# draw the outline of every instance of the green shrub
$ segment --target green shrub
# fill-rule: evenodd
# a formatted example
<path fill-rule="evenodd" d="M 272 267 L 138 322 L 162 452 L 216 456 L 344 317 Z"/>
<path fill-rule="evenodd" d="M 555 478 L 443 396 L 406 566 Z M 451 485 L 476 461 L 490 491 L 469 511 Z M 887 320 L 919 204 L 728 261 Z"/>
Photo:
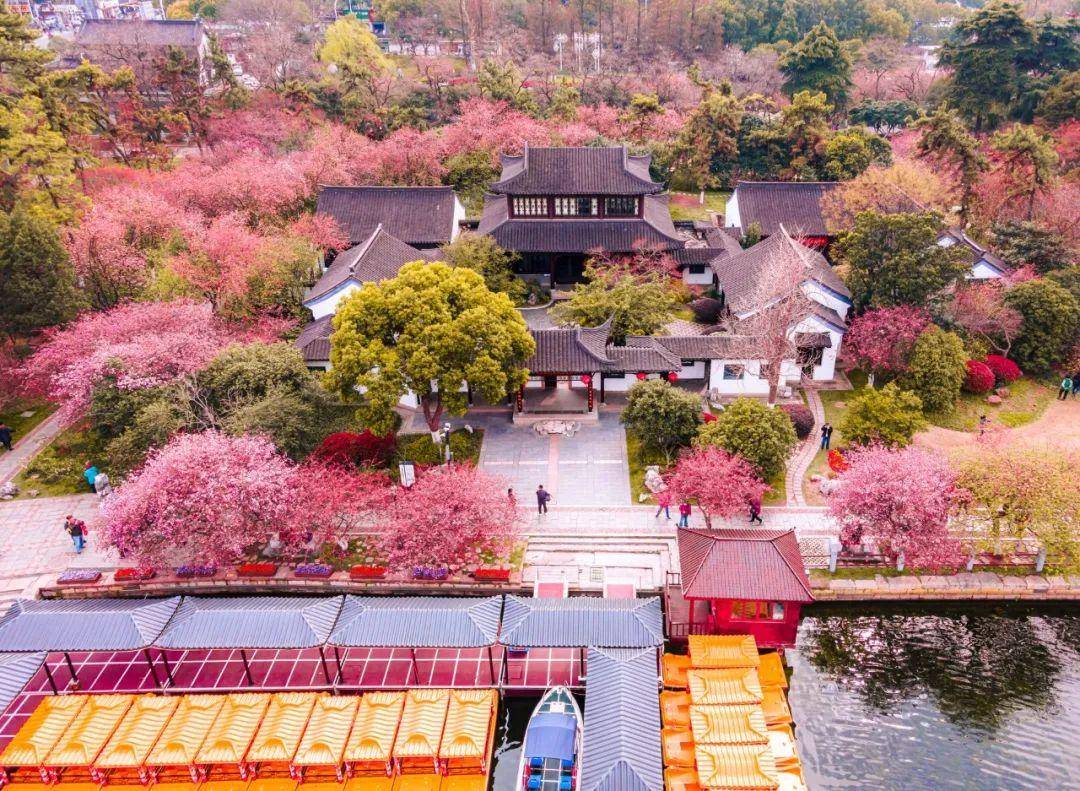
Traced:
<path fill-rule="evenodd" d="M 727 407 L 715 420 L 701 426 L 694 444 L 699 446 L 714 445 L 740 456 L 756 466 L 765 480 L 771 480 L 784 469 L 787 459 L 797 440 L 792 420 L 783 410 L 769 407 L 759 401 L 748 398 L 739 398 Z"/>
<path fill-rule="evenodd" d="M 919 397 L 925 410 L 933 412 L 943 412 L 951 410 L 955 405 L 966 377 L 967 352 L 960 338 L 955 334 L 933 327 L 923 332 L 915 342 L 909 359 L 908 370 L 901 379 L 901 384 Z"/>
<path fill-rule="evenodd" d="M 629 388 L 627 404 L 620 417 L 621 422 L 631 431 L 638 436 L 647 448 L 663 451 L 669 462 L 671 453 L 680 447 L 688 445 L 694 437 L 701 422 L 702 407 L 700 397 L 675 387 L 663 380 L 649 380 L 636 383 Z"/>
<path fill-rule="evenodd" d="M 908 444 L 915 433 L 927 424 L 922 415 L 922 403 L 919 397 L 913 393 L 901 389 L 894 383 L 889 383 L 880 389 L 866 388 L 851 400 L 840 427 L 843 436 L 852 443 L 863 445 L 878 443 L 891 447 L 902 447 Z"/>

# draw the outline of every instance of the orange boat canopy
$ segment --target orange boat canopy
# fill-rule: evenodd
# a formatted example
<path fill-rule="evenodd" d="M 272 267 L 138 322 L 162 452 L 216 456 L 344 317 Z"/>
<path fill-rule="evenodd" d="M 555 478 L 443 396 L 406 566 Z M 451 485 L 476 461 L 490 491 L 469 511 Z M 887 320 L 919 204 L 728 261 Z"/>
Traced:
<path fill-rule="evenodd" d="M 251 763 L 272 762 L 290 762 L 299 746 L 315 702 L 316 693 L 278 693 L 271 696 L 270 703 L 248 752 L 246 760 Z"/>
<path fill-rule="evenodd" d="M 700 786 L 715 791 L 770 789 L 779 789 L 778 772 L 769 746 L 697 745 L 696 750 L 697 768 Z"/>
<path fill-rule="evenodd" d="M 96 767 L 103 769 L 137 768 L 143 765 L 155 743 L 179 705 L 181 698 L 146 694 L 137 697 L 120 722 L 112 736 L 94 763 Z"/>
<path fill-rule="evenodd" d="M 326 694 L 319 694 L 316 699 L 306 730 L 293 759 L 294 766 L 336 766 L 342 762 L 347 741 L 360 701 L 360 696 L 333 696 Z"/>
<path fill-rule="evenodd" d="M 46 766 L 65 767 L 90 767 L 135 699 L 136 695 L 89 695 L 86 704 L 82 707 L 61 738 L 51 750 L 46 761 Z"/>
<path fill-rule="evenodd" d="M 444 759 L 483 759 L 487 756 L 488 736 L 497 705 L 496 691 L 489 689 L 476 689 L 472 690 L 451 690 L 444 729 L 439 750 L 439 758 Z"/>
<path fill-rule="evenodd" d="M 152 767 L 177 766 L 189 766 L 193 764 L 198 752 L 212 728 L 225 703 L 225 696 L 208 694 L 182 696 L 175 712 L 148 756 L 146 764 Z"/>
<path fill-rule="evenodd" d="M 722 668 L 759 667 L 760 661 L 755 638 L 751 635 L 692 635 L 688 637 L 689 655 L 693 668 Z"/>
<path fill-rule="evenodd" d="M 196 757 L 196 764 L 238 764 L 243 761 L 260 723 L 269 705 L 271 695 L 258 693 L 234 693 L 226 696 L 222 709 L 214 723 Z"/>
<path fill-rule="evenodd" d="M 85 696 L 52 696 L 42 700 L 8 745 L 0 756 L 0 764 L 6 767 L 33 766 L 43 766 L 49 752 L 58 741 L 89 698 Z"/>
<path fill-rule="evenodd" d="M 355 722 L 345 750 L 344 760 L 348 762 L 371 761 L 386 761 L 390 759 L 405 701 L 405 694 L 400 692 L 366 693 L 360 701 Z"/>
<path fill-rule="evenodd" d="M 756 670 L 752 668 L 734 668 L 732 669 L 693 669 L 688 672 L 688 682 L 692 702 L 699 705 L 708 704 L 735 705 L 739 704 L 762 703 L 763 695 Z"/>
<path fill-rule="evenodd" d="M 690 706 L 690 716 L 695 742 L 701 744 L 765 744 L 768 740 L 768 734 L 765 718 L 760 705 L 748 704 L 746 705 L 722 705 Z"/>
<path fill-rule="evenodd" d="M 419 689 L 409 691 L 406 695 L 405 705 L 393 750 L 393 758 L 412 758 L 437 757 L 449 702 L 449 689 Z"/>

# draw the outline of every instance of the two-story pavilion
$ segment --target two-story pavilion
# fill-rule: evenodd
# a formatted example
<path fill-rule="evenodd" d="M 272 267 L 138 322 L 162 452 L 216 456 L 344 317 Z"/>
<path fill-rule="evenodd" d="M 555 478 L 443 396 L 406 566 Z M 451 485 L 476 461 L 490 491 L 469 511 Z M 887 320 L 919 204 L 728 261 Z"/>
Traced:
<path fill-rule="evenodd" d="M 580 281 L 584 264 L 591 252 L 600 249 L 613 253 L 629 253 L 643 245 L 662 250 L 676 250 L 685 247 L 672 222 L 663 185 L 652 180 L 649 171 L 651 157 L 630 155 L 625 147 L 527 148 L 521 156 L 503 156 L 501 179 L 490 185 L 478 231 L 492 236 L 501 247 L 521 254 L 518 273 L 554 285 Z"/>

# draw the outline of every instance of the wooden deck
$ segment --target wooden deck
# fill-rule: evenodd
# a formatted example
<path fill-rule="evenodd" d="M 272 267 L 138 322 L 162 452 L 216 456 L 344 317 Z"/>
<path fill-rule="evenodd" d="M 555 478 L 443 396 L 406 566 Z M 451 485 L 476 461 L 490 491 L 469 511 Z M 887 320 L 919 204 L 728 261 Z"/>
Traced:
<path fill-rule="evenodd" d="M 685 641 L 689 634 L 710 634 L 711 630 L 708 623 L 709 619 L 709 610 L 708 603 L 703 600 L 688 600 L 683 597 L 681 583 L 667 583 L 664 588 L 665 622 L 666 632 L 671 641 Z M 690 631 L 690 614 L 693 605 L 693 632 Z"/>

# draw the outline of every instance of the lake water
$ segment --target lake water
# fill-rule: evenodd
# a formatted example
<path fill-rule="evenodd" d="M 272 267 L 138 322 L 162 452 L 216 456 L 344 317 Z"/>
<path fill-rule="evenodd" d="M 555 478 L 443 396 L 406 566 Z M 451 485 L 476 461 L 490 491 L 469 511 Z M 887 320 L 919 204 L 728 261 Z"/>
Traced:
<path fill-rule="evenodd" d="M 866 605 L 816 605 L 804 611 L 797 647 L 786 654 L 792 669 L 790 699 L 804 771 L 811 790 L 840 789 L 910 791 L 954 789 L 1000 791 L 1080 789 L 1080 606 L 1061 608 L 1001 606 L 983 602 L 974 607 L 875 607 L 872 615 L 865 614 Z M 516 790 L 520 742 L 536 699 L 509 698 L 501 709 L 493 783 L 494 791 Z"/>

